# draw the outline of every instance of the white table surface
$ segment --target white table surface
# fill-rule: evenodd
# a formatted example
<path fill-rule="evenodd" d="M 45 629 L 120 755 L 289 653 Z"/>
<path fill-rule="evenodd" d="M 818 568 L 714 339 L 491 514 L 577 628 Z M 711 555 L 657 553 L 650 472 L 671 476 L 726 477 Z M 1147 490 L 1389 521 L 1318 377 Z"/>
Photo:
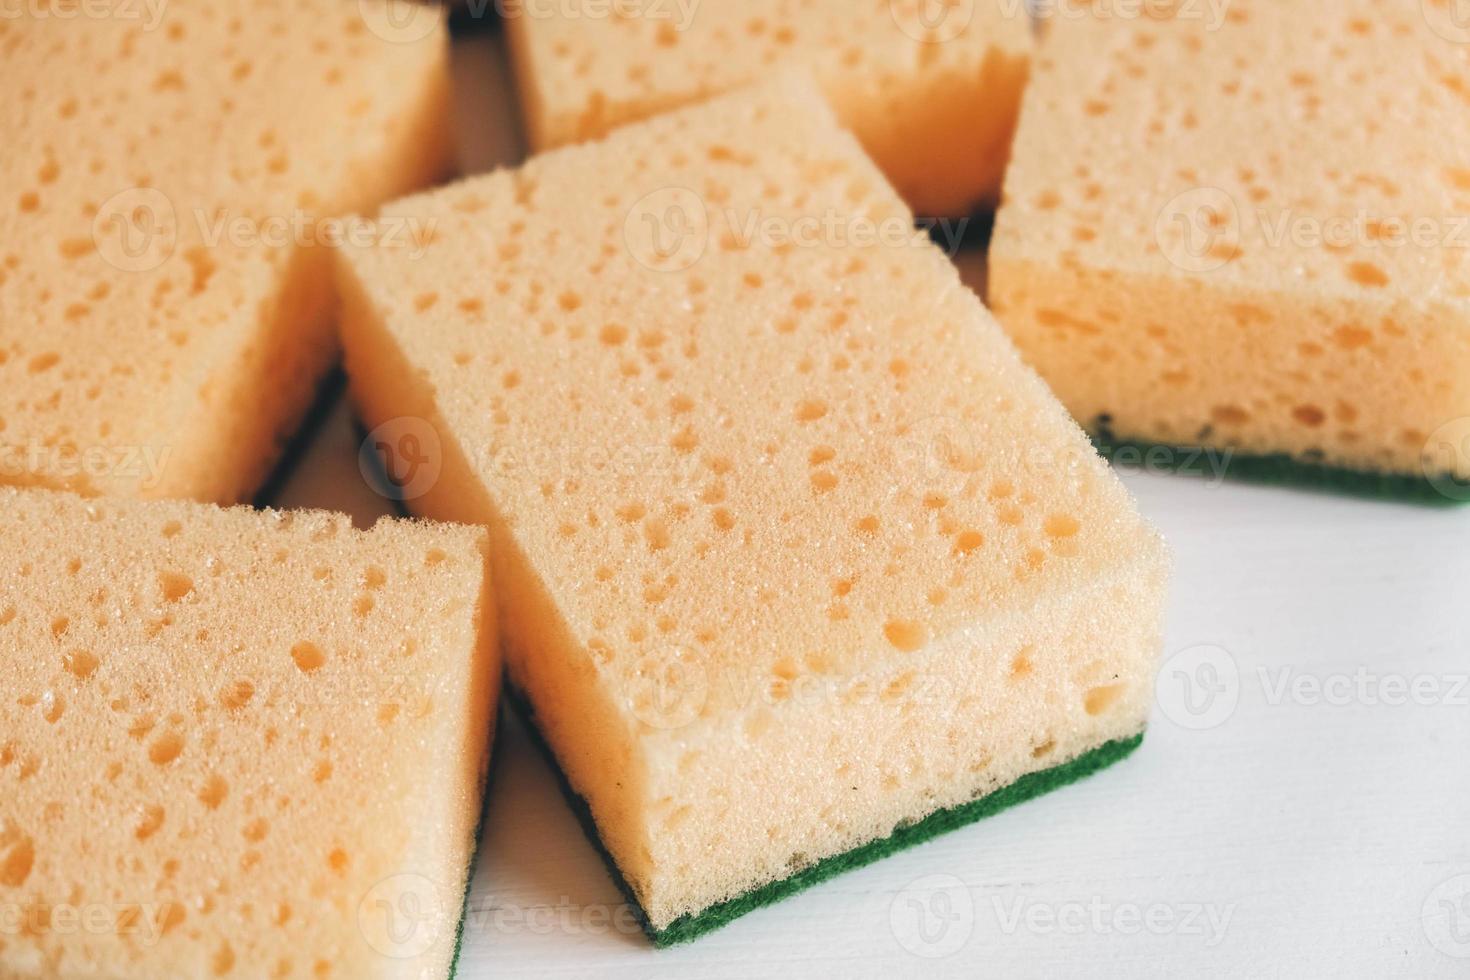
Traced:
<path fill-rule="evenodd" d="M 1091 779 L 817 886 L 683 947 L 656 952 L 630 926 L 627 911 L 539 757 L 513 719 L 503 731 L 472 890 L 460 978 L 583 977 L 1470 977 L 1470 510 L 1437 510 L 1178 477 L 1124 473 L 1144 513 L 1165 532 L 1176 556 L 1157 709 L 1143 748 L 1127 761 Z M 273 503 L 345 510 L 363 525 L 392 510 L 357 473 L 357 436 L 341 403 L 321 423 Z M 467 173 L 519 155 L 495 38 L 480 34 L 457 44 L 456 68 Z"/>

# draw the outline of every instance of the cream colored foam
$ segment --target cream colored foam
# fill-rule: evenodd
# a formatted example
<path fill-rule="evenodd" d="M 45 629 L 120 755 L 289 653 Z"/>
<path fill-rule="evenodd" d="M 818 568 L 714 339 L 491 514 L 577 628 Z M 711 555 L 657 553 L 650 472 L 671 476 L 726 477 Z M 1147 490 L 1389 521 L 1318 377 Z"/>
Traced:
<path fill-rule="evenodd" d="M 1006 0 L 967 0 L 944 7 L 925 0 L 747 0 L 741 3 L 635 0 L 629 16 L 593 16 L 594 3 L 547 4 L 542 0 L 527 0 L 509 6 L 506 21 L 531 143 L 542 149 L 602 136 L 611 128 L 764 78 L 780 66 L 797 65 L 816 71 L 839 114 L 918 213 L 930 215 L 965 214 L 979 201 L 994 201 L 999 189 L 1031 52 L 1030 23 L 1023 3 Z"/>
<path fill-rule="evenodd" d="M 588 799 L 604 840 L 657 927 L 942 808 L 1141 729 L 1148 709 L 1166 562 L 1157 536 L 1137 517 L 1121 487 L 935 247 L 912 233 L 911 214 L 809 86 L 789 79 L 617 131 L 607 142 L 543 155 L 525 166 L 389 205 L 385 213 L 434 217 L 441 234 L 418 263 L 384 250 L 350 249 L 343 258 L 344 342 L 353 395 L 369 425 L 402 416 L 422 419 L 438 437 L 443 474 L 415 504 L 423 513 L 489 524 L 510 676 L 527 694 L 571 784 Z M 776 233 L 823 214 L 833 219 L 825 237 L 785 248 Z M 646 227 L 698 229 L 707 214 L 710 234 L 665 241 L 665 263 L 649 251 Z M 893 245 L 861 244 L 861 227 L 910 230 Z M 751 217 L 768 229 L 742 246 Z"/>
<path fill-rule="evenodd" d="M 438 14 L 423 9 L 401 24 L 379 0 L 268 0 L 242 8 L 210 3 L 92 3 L 68 15 L 51 4 L 19 5 L 17 18 L 0 18 L 0 55 L 9 85 L 0 112 L 6 144 L 0 167 L 0 482 L 66 487 L 86 492 L 235 502 L 253 495 L 336 354 L 330 277 L 315 218 L 365 209 L 431 181 L 449 164 L 447 38 Z"/>
<path fill-rule="evenodd" d="M 345 517 L 312 512 L 266 513 L 177 502 L 89 501 L 64 492 L 0 489 L 0 675 L 0 975 L 8 978 L 319 977 L 443 977 L 447 974 L 478 815 L 499 668 L 482 530 L 393 521 L 355 532 Z M 422 917 L 388 923 L 389 910 Z"/>
<path fill-rule="evenodd" d="M 1284 453 L 1353 468 L 1419 473 L 1428 442 L 1430 471 L 1451 466 L 1470 476 L 1470 454 L 1435 452 L 1435 431 L 1470 410 L 1470 51 L 1435 34 L 1433 8 L 1359 0 L 1322 5 L 1235 0 L 1218 32 L 1201 20 L 1061 19 L 1051 25 L 1027 99 L 991 256 L 991 305 L 1026 355 L 1084 426 L 1106 415 L 1119 436 L 1162 443 L 1204 443 L 1252 453 Z M 1417 222 L 1428 228 L 1424 246 L 1392 243 Z"/>

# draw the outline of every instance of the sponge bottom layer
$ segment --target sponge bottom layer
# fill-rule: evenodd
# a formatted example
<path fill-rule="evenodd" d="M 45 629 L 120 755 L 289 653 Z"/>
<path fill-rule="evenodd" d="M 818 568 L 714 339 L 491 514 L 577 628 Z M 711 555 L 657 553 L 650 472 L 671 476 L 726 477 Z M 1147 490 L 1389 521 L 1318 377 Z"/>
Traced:
<path fill-rule="evenodd" d="M 1258 455 L 1231 453 L 1218 475 L 1214 469 L 1225 449 L 1170 445 L 1117 437 L 1104 425 L 1096 423 L 1089 430 L 1098 453 L 1116 466 L 1142 465 L 1150 468 L 1191 475 L 1216 475 L 1243 482 L 1300 488 L 1357 497 L 1447 507 L 1470 504 L 1470 487 L 1449 472 L 1433 479 L 1422 475 L 1348 469 L 1285 454 Z"/>
<path fill-rule="evenodd" d="M 772 882 L 703 910 L 677 919 L 663 930 L 653 928 L 610 854 L 603 845 L 586 801 L 571 787 L 536 726 L 534 711 L 521 692 L 507 688 L 507 694 L 531 737 L 555 773 L 563 793 L 586 834 L 629 903 L 653 946 L 661 948 L 687 942 L 721 927 L 746 913 L 790 896 L 848 870 L 862 867 L 890 854 L 974 822 L 1084 778 L 1127 757 L 1141 744 L 1144 734 L 1108 742 L 1064 764 L 1027 775 L 987 795 L 954 807 L 937 811 L 916 822 L 898 825 L 891 834 L 822 860 L 789 877 Z"/>

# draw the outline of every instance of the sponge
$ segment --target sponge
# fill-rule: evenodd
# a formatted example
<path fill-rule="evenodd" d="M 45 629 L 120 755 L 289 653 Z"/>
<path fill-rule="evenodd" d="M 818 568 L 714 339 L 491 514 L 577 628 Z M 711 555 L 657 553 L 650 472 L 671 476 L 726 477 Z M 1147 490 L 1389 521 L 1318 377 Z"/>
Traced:
<path fill-rule="evenodd" d="M 86 16 L 56 16 L 43 5 L 0 21 L 0 57 L 14 86 L 0 105 L 0 128 L 9 136 L 0 167 L 0 482 L 142 497 L 189 497 L 227 504 L 252 497 L 336 356 L 329 244 L 367 230 L 337 219 L 429 183 L 449 167 L 447 40 L 440 13 L 394 0 L 263 0 L 244 9 L 209 3 L 90 5 Z M 381 232 L 406 249 L 427 230 L 402 227 Z"/>
<path fill-rule="evenodd" d="M 617 126 L 764 78 L 784 66 L 799 65 L 815 72 L 840 116 L 916 211 L 930 216 L 965 215 L 978 203 L 994 204 L 1000 188 L 1032 48 L 1031 23 L 1024 2 L 973 0 L 956 4 L 935 4 L 928 0 L 825 0 L 796 4 L 781 0 L 746 0 L 740 3 L 641 3 L 624 16 L 597 16 L 575 4 L 551 9 L 535 0 L 512 0 L 504 12 L 530 143 L 539 150 L 594 138 Z"/>
<path fill-rule="evenodd" d="M 601 840 L 656 933 L 916 823 L 1142 731 L 1148 711 L 1166 572 L 1165 550 L 1105 465 L 999 329 L 808 81 L 789 76 L 616 131 L 606 141 L 543 154 L 519 170 L 476 178 L 384 209 L 435 217 L 441 233 L 419 262 L 375 247 L 343 250 L 344 344 L 351 393 L 366 423 L 410 429 L 434 481 L 420 481 L 409 504 L 424 514 L 489 525 L 508 668 L 575 794 L 586 800 Z"/>
<path fill-rule="evenodd" d="M 483 530 L 390 520 L 357 532 L 344 517 L 314 512 L 261 512 L 171 501 L 90 500 L 65 492 L 0 487 L 0 669 L 7 680 L 0 718 L 0 974 L 9 977 L 444 977 L 449 968 L 474 839 L 499 672 Z"/>
<path fill-rule="evenodd" d="M 1470 464 L 1463 437 L 1470 411 L 1470 242 L 1470 63 L 1417 6 L 1353 0 L 1321 6 L 1240 0 L 1218 25 L 1197 16 L 1059 18 L 1049 25 L 1029 91 L 991 251 L 990 303 L 1000 320 L 1078 420 L 1101 436 L 1126 442 L 1209 447 L 1234 454 L 1233 472 L 1305 478 L 1319 484 L 1464 499 Z"/>

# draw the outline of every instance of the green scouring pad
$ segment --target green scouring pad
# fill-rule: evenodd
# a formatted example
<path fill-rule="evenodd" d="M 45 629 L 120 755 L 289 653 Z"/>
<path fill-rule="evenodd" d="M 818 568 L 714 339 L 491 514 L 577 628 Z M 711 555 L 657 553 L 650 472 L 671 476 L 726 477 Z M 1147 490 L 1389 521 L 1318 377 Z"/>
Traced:
<path fill-rule="evenodd" d="M 459 920 L 456 926 L 454 946 L 449 973 L 449 980 L 454 980 L 457 974 L 463 947 L 464 931 L 468 917 L 474 873 L 479 857 L 481 841 L 492 788 L 499 768 L 499 755 L 492 750 L 486 772 L 481 794 L 481 809 L 475 830 L 474 847 L 466 873 Z M 491 747 L 503 744 L 504 726 L 504 712 L 497 712 Z"/>
<path fill-rule="evenodd" d="M 721 927 L 746 913 L 790 896 L 848 870 L 859 868 L 897 851 L 918 844 L 1084 778 L 1127 757 L 1142 743 L 1143 734 L 1108 742 L 1064 764 L 1027 775 L 981 798 L 933 813 L 917 822 L 900 824 L 887 836 L 819 861 L 790 876 L 676 920 L 664 929 L 654 929 L 602 841 L 586 801 L 571 787 L 536 724 L 533 709 L 523 695 L 513 690 L 507 693 L 530 736 L 554 771 L 561 789 L 586 834 L 635 913 L 642 928 L 655 947 L 664 948 L 692 940 Z"/>
<path fill-rule="evenodd" d="M 1259 455 L 1241 454 L 1228 449 L 1171 445 L 1118 437 L 1103 423 L 1094 421 L 1090 435 L 1100 455 L 1121 469 L 1140 468 L 1200 476 L 1215 476 L 1253 483 L 1300 488 L 1356 497 L 1453 508 L 1470 502 L 1470 488 L 1450 473 L 1433 478 L 1420 475 L 1353 470 L 1284 454 Z"/>

